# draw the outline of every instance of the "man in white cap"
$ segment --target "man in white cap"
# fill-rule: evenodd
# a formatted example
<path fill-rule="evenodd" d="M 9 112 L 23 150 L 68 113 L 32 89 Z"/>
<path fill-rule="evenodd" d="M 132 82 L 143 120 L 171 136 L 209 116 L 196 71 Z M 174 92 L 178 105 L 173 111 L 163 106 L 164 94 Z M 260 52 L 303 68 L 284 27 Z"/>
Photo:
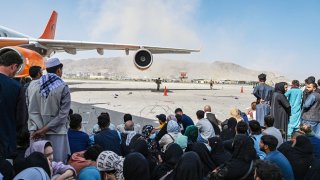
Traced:
<path fill-rule="evenodd" d="M 31 82 L 27 91 L 28 111 L 29 112 L 28 127 L 31 137 L 31 142 L 39 140 L 48 140 L 52 143 L 54 150 L 54 161 L 59 162 L 59 161 L 66 162 L 67 156 L 70 152 L 67 134 L 68 113 L 69 113 L 71 102 L 70 92 L 68 87 L 66 83 L 61 79 L 63 65 L 58 58 L 51 58 L 46 61 L 46 66 L 47 74 L 42 76 L 40 79 Z"/>

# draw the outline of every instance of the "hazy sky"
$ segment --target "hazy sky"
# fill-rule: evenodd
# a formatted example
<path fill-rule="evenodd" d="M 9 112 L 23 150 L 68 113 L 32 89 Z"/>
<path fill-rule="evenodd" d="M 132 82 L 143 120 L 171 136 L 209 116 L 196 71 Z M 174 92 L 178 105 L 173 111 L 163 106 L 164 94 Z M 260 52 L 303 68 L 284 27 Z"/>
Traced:
<path fill-rule="evenodd" d="M 222 61 L 232 62 L 252 69 L 263 70 L 270 70 L 282 73 L 290 78 L 302 79 L 312 74 L 320 79 L 320 1 L 316 0 L 205 0 L 110 0 L 32 0 L 25 1 L 11 0 L 1 2 L 0 21 L 2 25 L 34 37 L 39 37 L 44 28 L 52 10 L 56 10 L 58 14 L 58 23 L 56 33 L 56 39 L 101 41 L 113 43 L 123 43 L 171 47 L 201 49 L 201 52 L 190 55 L 154 55 L 155 60 L 162 58 L 205 62 Z M 77 59 L 92 57 L 102 57 L 93 52 L 81 52 L 76 55 L 56 54 L 57 57 Z M 104 57 L 124 56 L 124 52 L 105 51 Z"/>

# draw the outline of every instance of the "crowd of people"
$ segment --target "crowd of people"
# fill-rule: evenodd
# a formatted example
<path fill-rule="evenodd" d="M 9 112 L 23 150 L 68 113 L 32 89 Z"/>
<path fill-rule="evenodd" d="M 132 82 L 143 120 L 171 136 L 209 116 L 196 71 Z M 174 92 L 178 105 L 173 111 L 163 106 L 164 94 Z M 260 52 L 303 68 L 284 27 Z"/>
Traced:
<path fill-rule="evenodd" d="M 0 52 L 0 154 L 0 179 L 77 179 L 81 180 L 88 179 L 98 180 L 102 179 L 125 180 L 205 180 L 213 179 L 248 180 L 287 180 L 320 179 L 320 94 L 314 77 L 308 77 L 305 81 L 305 90 L 300 89 L 299 81 L 293 80 L 288 91 L 288 84 L 284 82 L 277 83 L 274 88 L 266 84 L 266 75 L 261 73 L 258 77 L 260 83 L 254 89 L 253 94 L 257 100 L 251 104 L 251 109 L 245 113 L 235 107 L 230 110 L 230 118 L 223 121 L 218 119 L 209 105 L 194 111 L 198 120 L 193 120 L 178 107 L 173 114 L 160 114 L 156 116 L 159 122 L 159 126 L 146 125 L 142 126 L 134 121 L 130 114 L 124 114 L 123 123 L 117 126 L 113 124 L 107 111 L 102 113 L 97 117 L 97 124 L 89 135 L 82 131 L 82 118 L 80 114 L 74 114 L 70 108 L 71 98 L 68 86 L 62 79 L 63 65 L 58 58 L 52 58 L 46 61 L 46 74 L 42 74 L 41 67 L 31 67 L 29 71 L 32 81 L 22 86 L 13 78 L 23 63 L 16 51 L 6 49 Z"/>

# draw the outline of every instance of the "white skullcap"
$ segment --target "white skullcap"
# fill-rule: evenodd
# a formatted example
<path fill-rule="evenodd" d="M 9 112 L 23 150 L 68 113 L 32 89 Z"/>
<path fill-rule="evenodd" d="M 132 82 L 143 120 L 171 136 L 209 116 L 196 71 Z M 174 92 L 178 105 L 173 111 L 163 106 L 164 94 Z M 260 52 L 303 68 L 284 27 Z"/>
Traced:
<path fill-rule="evenodd" d="M 46 66 L 46 68 L 49 68 L 62 64 L 58 58 L 51 58 L 49 59 L 45 62 Z"/>

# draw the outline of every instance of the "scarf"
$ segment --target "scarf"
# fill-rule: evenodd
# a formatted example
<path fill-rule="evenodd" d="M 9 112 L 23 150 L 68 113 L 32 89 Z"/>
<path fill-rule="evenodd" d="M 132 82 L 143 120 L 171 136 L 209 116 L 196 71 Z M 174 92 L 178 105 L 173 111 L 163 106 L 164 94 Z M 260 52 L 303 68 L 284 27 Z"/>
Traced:
<path fill-rule="evenodd" d="M 167 125 L 167 132 L 170 133 L 175 133 L 175 134 L 180 132 L 180 128 L 177 122 L 173 120 L 170 120 Z"/>
<path fill-rule="evenodd" d="M 129 145 L 132 139 L 137 133 L 134 131 L 125 131 L 125 134 L 127 134 L 126 142 L 126 146 L 130 146 Z"/>
<path fill-rule="evenodd" d="M 49 74 L 43 75 L 40 79 L 40 93 L 42 97 L 48 98 L 49 95 L 52 90 L 56 89 L 62 85 L 65 85 L 64 81 L 58 76 L 56 74 L 52 73 L 47 73 Z"/>
<path fill-rule="evenodd" d="M 124 180 L 123 173 L 123 159 L 115 153 L 111 151 L 104 151 L 98 156 L 97 161 L 97 168 L 101 171 L 114 171 L 115 169 L 115 175 L 117 180 Z"/>

